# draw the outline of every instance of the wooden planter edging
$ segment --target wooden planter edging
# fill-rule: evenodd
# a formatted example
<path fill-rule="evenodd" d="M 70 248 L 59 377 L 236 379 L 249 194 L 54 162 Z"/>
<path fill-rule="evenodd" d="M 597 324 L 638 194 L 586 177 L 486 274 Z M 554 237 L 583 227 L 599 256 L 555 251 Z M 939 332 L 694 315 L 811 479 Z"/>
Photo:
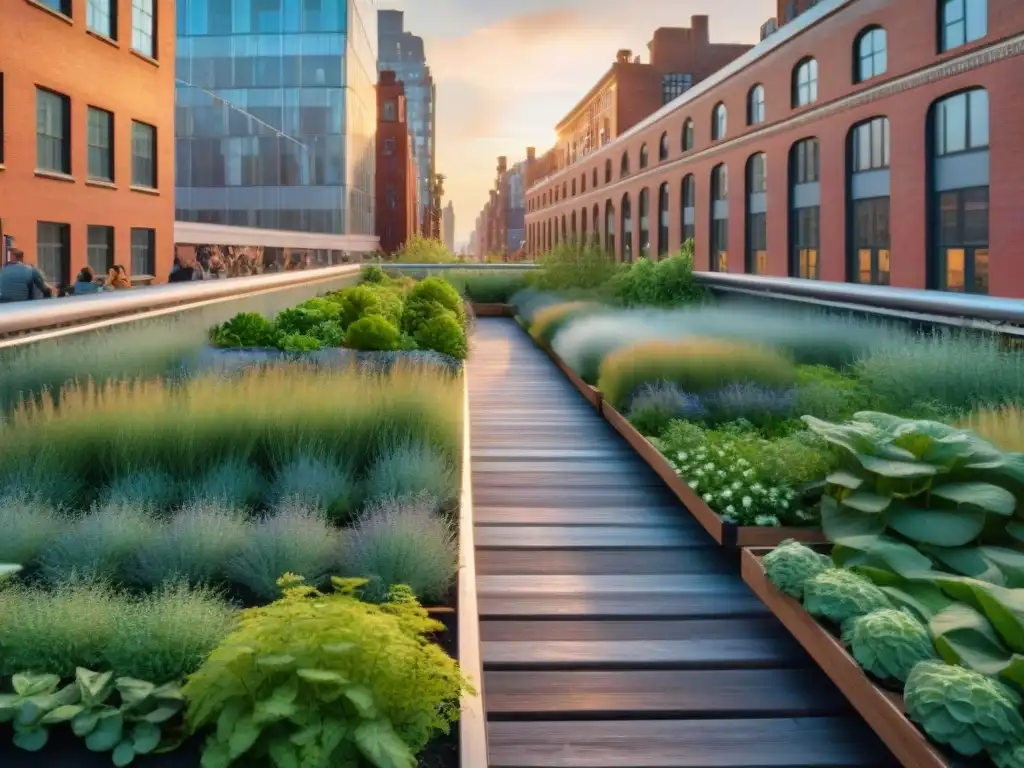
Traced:
<path fill-rule="evenodd" d="M 545 352 L 587 401 L 592 406 L 600 413 L 602 400 L 600 390 L 588 384 L 555 353 L 549 346 L 538 341 L 533 341 Z"/>
<path fill-rule="evenodd" d="M 606 420 L 633 448 L 641 458 L 665 483 L 692 515 L 719 544 L 728 547 L 773 547 L 785 540 L 790 539 L 814 543 L 824 542 L 825 538 L 820 530 L 811 528 L 741 526 L 723 521 L 677 473 L 664 456 L 620 413 L 606 401 L 601 400 L 600 411 Z"/>
<path fill-rule="evenodd" d="M 742 578 L 830 678 L 905 768 L 949 768 L 951 763 L 904 714 L 903 697 L 880 688 L 871 681 L 841 643 L 815 621 L 796 600 L 780 592 L 768 581 L 761 559 L 771 548 L 744 549 L 741 556 Z"/>
<path fill-rule="evenodd" d="M 474 514 L 472 490 L 470 414 L 468 392 L 468 379 L 463 372 L 463 418 L 461 484 L 459 512 L 459 564 L 457 594 L 458 616 L 458 649 L 460 667 L 477 692 L 473 695 L 464 695 L 461 700 L 459 729 L 460 749 L 460 765 L 464 768 L 488 768 L 486 724 L 486 712 L 483 701 L 483 677 L 477 593 L 477 577 L 475 563 Z"/>
<path fill-rule="evenodd" d="M 514 315 L 514 310 L 511 305 L 499 303 L 479 303 L 471 302 L 474 314 L 478 317 L 510 317 Z"/>

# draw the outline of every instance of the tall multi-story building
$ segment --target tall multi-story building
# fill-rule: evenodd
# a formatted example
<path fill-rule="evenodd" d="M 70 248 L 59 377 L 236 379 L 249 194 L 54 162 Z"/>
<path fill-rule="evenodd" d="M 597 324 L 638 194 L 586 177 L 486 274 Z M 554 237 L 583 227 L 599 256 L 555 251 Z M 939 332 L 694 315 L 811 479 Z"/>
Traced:
<path fill-rule="evenodd" d="M 444 245 L 451 253 L 455 253 L 455 215 L 453 203 L 449 201 L 442 211 L 442 237 Z"/>
<path fill-rule="evenodd" d="M 378 71 L 391 70 L 404 85 L 409 122 L 418 169 L 418 194 L 420 217 L 425 234 L 432 234 L 426 229 L 440 220 L 441 210 L 433 210 L 433 185 L 436 172 L 435 117 L 436 90 L 426 57 L 422 38 L 404 29 L 404 12 L 391 10 L 380 10 L 378 14 Z"/>
<path fill-rule="evenodd" d="M 394 72 L 386 70 L 381 72 L 377 90 L 377 114 L 376 203 L 375 207 L 376 227 L 381 249 L 386 253 L 396 253 L 412 235 L 418 231 L 417 171 L 407 119 L 407 106 L 402 83 L 398 82 Z"/>
<path fill-rule="evenodd" d="M 524 186 L 525 162 L 515 163 L 507 172 L 504 182 L 505 193 L 503 197 L 506 225 L 505 232 L 506 236 L 505 251 L 510 256 L 517 253 L 522 249 L 526 239 L 525 224 L 525 190 Z"/>
<path fill-rule="evenodd" d="M 373 0 L 321 0 L 303 3 L 274 0 L 177 0 L 176 125 L 176 213 L 180 231 L 223 237 L 222 227 L 245 228 L 246 245 L 290 245 L 330 251 L 372 250 L 376 247 L 374 211 L 377 19 Z"/>
<path fill-rule="evenodd" d="M 20 2 L 4 1 L 0 13 L 0 232 L 38 266 L 52 283 L 67 286 L 86 263 L 104 275 L 114 263 L 123 266 L 137 282 L 147 278 L 166 279 L 173 257 L 173 123 L 174 0 L 142 0 L 121 4 L 122 13 L 115 13 L 112 5 L 56 0 Z M 0 238 L 0 262 L 6 260 Z"/>

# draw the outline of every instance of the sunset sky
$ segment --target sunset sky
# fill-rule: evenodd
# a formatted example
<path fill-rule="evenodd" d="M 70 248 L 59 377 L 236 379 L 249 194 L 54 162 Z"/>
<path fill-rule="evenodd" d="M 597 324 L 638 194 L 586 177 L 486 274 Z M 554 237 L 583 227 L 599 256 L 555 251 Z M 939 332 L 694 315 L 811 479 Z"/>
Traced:
<path fill-rule="evenodd" d="M 427 56 L 437 87 L 437 168 L 446 175 L 446 197 L 455 203 L 457 245 L 466 242 L 493 183 L 497 155 L 507 155 L 511 164 L 524 158 L 526 145 L 537 145 L 539 154 L 553 145 L 555 124 L 590 89 L 611 64 L 618 49 L 628 47 L 648 61 L 646 44 L 658 26 L 688 26 L 691 14 L 709 14 L 712 42 L 757 43 L 760 24 L 775 14 L 772 0 L 503 0 L 378 0 L 379 8 L 404 10 L 406 29 L 424 38 Z"/>

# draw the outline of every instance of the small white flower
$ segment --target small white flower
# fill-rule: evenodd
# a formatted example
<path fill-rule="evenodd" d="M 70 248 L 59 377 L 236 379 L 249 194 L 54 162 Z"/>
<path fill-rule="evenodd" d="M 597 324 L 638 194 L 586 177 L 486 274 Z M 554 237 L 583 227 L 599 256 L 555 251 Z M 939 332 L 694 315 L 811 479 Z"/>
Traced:
<path fill-rule="evenodd" d="M 716 472 L 717 477 L 722 478 L 726 477 L 726 472 L 723 470 L 718 470 L 717 474 Z"/>
<path fill-rule="evenodd" d="M 718 449 L 717 454 L 720 458 L 724 458 L 726 454 L 724 450 Z"/>
<path fill-rule="evenodd" d="M 747 468 L 743 473 L 743 477 L 748 478 L 752 477 L 754 473 L 753 469 L 752 469 Z"/>
<path fill-rule="evenodd" d="M 734 515 L 736 511 L 734 506 L 730 504 L 726 508 L 726 512 L 731 515 Z"/>
<path fill-rule="evenodd" d="M 741 501 L 744 508 L 749 509 L 753 504 L 753 499 L 749 496 L 744 496 Z"/>
<path fill-rule="evenodd" d="M 727 500 L 732 499 L 733 495 L 733 491 L 728 488 L 721 492 L 722 498 Z"/>
<path fill-rule="evenodd" d="M 681 461 L 685 461 L 688 459 L 688 455 L 685 451 L 681 451 L 677 453 L 677 458 Z"/>
<path fill-rule="evenodd" d="M 714 463 L 709 461 L 703 465 L 705 469 L 710 471 L 715 469 L 715 465 Z"/>
<path fill-rule="evenodd" d="M 734 481 L 731 486 L 732 490 L 737 491 L 739 491 L 742 487 L 742 483 L 738 481 Z"/>
<path fill-rule="evenodd" d="M 700 483 L 700 479 L 695 479 L 691 481 L 689 481 L 690 488 L 696 491 L 697 490 Z"/>
<path fill-rule="evenodd" d="M 714 501 L 714 495 L 711 493 L 707 493 L 702 497 L 705 503 L 710 504 Z"/>

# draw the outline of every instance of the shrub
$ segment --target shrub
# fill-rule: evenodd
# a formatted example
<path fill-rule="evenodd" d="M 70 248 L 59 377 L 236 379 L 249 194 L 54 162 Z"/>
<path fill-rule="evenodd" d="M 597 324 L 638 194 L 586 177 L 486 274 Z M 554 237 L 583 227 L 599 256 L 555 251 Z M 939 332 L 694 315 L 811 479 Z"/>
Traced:
<path fill-rule="evenodd" d="M 96 582 L 61 583 L 48 591 L 16 584 L 0 590 L 0 675 L 8 676 L 21 672 L 56 674 L 65 679 L 74 677 L 76 667 L 112 671 L 115 675 L 133 677 L 158 683 L 176 681 L 198 668 L 208 653 L 227 635 L 235 622 L 235 610 L 209 590 L 173 586 L 137 598 Z"/>
<path fill-rule="evenodd" d="M 236 315 L 224 323 L 211 327 L 209 335 L 210 340 L 215 346 L 234 348 L 250 348 L 271 347 L 276 345 L 277 331 L 275 325 L 261 314 L 253 312 L 244 312 Z"/>
<path fill-rule="evenodd" d="M 137 551 L 130 569 L 132 581 L 152 588 L 168 581 L 182 581 L 192 584 L 211 584 L 222 576 L 225 562 L 244 548 L 251 527 L 241 512 L 216 501 L 197 501 L 188 504 L 179 511 L 171 521 L 158 530 Z"/>
<path fill-rule="evenodd" d="M 465 271 L 453 271 L 445 273 L 445 279 L 458 289 L 470 300 L 477 303 L 494 304 L 508 303 L 513 295 L 527 286 L 526 273 L 503 273 L 493 274 Z"/>
<path fill-rule="evenodd" d="M 330 309 L 316 305 L 310 306 L 309 301 L 292 308 L 286 309 L 277 314 L 274 322 L 281 335 L 294 335 L 315 336 L 314 330 L 322 324 L 331 320 L 338 321 L 340 310 L 336 304 L 322 300 L 312 300 L 321 301 Z"/>
<path fill-rule="evenodd" d="M 850 647 L 852 655 L 862 668 L 879 678 L 904 682 L 918 662 L 936 658 L 928 628 L 912 615 L 901 610 L 883 608 L 849 621 L 843 631 L 843 642 Z"/>
<path fill-rule="evenodd" d="M 742 382 L 777 388 L 792 386 L 795 381 L 795 370 L 790 360 L 777 352 L 747 344 L 703 339 L 689 339 L 673 343 L 661 342 L 648 342 L 614 352 L 601 364 L 598 385 L 607 400 L 615 407 L 621 407 L 636 390 L 646 383 L 664 381 L 676 384 L 690 394 L 701 395 L 719 390 L 729 384 Z"/>
<path fill-rule="evenodd" d="M 617 274 L 610 285 L 618 302 L 628 307 L 670 307 L 706 298 L 706 293 L 693 278 L 691 249 L 669 257 L 655 263 L 646 258 L 637 259 L 628 269 Z"/>
<path fill-rule="evenodd" d="M 396 262 L 406 264 L 440 264 L 454 262 L 458 260 L 439 239 L 426 238 L 418 234 L 413 234 L 393 257 Z"/>
<path fill-rule="evenodd" d="M 847 419 L 856 412 L 864 409 L 868 404 L 868 392 L 856 379 L 842 374 L 827 366 L 821 365 L 810 366 L 805 365 L 797 367 L 797 382 L 795 410 L 799 415 L 809 415 L 830 421 Z"/>
<path fill-rule="evenodd" d="M 99 501 L 103 505 L 117 506 L 136 505 L 156 510 L 169 509 L 180 501 L 182 496 L 182 488 L 173 476 L 166 472 L 155 469 L 142 469 L 119 475 L 101 492 Z"/>
<path fill-rule="evenodd" d="M 416 284 L 408 295 L 402 320 L 402 330 L 414 336 L 420 326 L 432 318 L 442 314 L 444 310 L 450 311 L 463 326 L 467 319 L 462 298 L 454 287 L 439 277 L 429 277 Z"/>
<path fill-rule="evenodd" d="M 832 566 L 832 561 L 828 556 L 821 554 L 794 540 L 786 540 L 764 556 L 762 561 L 768 579 L 777 589 L 799 600 L 803 599 L 805 582 Z"/>
<path fill-rule="evenodd" d="M 574 288 L 591 289 L 598 288 L 607 284 L 620 268 L 613 259 L 597 245 L 574 243 L 561 243 L 537 259 L 538 269 L 530 275 L 531 282 L 540 290 L 555 291 Z"/>
<path fill-rule="evenodd" d="M 259 503 L 265 495 L 267 485 L 259 469 L 244 458 L 235 456 L 226 458 L 212 465 L 195 481 L 191 483 L 188 495 L 190 500 L 215 502 L 232 507 L 251 507 Z"/>
<path fill-rule="evenodd" d="M 429 444 L 403 439 L 384 444 L 368 470 L 364 483 L 365 495 L 372 500 L 379 500 L 427 495 L 438 505 L 444 504 L 456 496 L 456 468 L 446 457 Z"/>
<path fill-rule="evenodd" d="M 88 514 L 76 521 L 58 538 L 43 550 L 38 562 L 40 576 L 50 583 L 58 583 L 76 575 L 120 582 L 128 575 L 128 568 L 135 553 L 144 546 L 158 531 L 157 523 L 144 508 L 127 504 L 109 504 L 94 507 Z"/>
<path fill-rule="evenodd" d="M 417 328 L 414 337 L 416 345 L 421 349 L 432 350 L 459 360 L 463 360 L 467 357 L 468 351 L 467 335 L 464 328 L 452 313 L 445 311 L 426 320 Z"/>
<path fill-rule="evenodd" d="M 285 596 L 266 608 L 243 611 L 240 625 L 189 680 L 184 689 L 190 731 L 213 730 L 204 747 L 203 765 L 227 765 L 237 759 L 250 764 L 255 755 L 270 754 L 277 764 L 319 766 L 372 765 L 415 768 L 415 756 L 436 733 L 446 733 L 459 714 L 459 696 L 470 687 L 453 660 L 427 638 L 442 626 L 431 620 L 406 589 L 396 592 L 391 603 L 377 607 L 357 600 L 350 592 L 358 583 L 335 580 L 336 594 L 322 595 L 289 575 L 281 579 Z M 262 713 L 277 713 L 272 719 Z"/>
<path fill-rule="evenodd" d="M 575 319 L 598 311 L 601 307 L 593 302 L 579 301 L 554 304 L 546 307 L 538 311 L 534 316 L 529 329 L 531 336 L 549 347 L 560 330 Z"/>
<path fill-rule="evenodd" d="M 353 472 L 332 459 L 322 446 L 311 446 L 298 453 L 289 461 L 280 465 L 277 469 L 271 495 L 278 503 L 291 502 L 321 510 L 335 520 L 345 518 L 357 502 L 356 482 Z"/>
<path fill-rule="evenodd" d="M 314 328 L 311 335 L 319 341 L 322 347 L 338 347 L 342 346 L 345 336 L 345 330 L 338 321 L 327 321 L 320 324 Z"/>
<path fill-rule="evenodd" d="M 455 532 L 452 525 L 436 514 L 433 499 L 422 497 L 376 503 L 368 507 L 353 527 L 347 531 L 342 548 L 342 566 L 345 574 L 368 579 L 361 591 L 362 598 L 375 602 L 384 601 L 394 585 L 406 584 L 421 602 L 438 605 L 444 602 L 455 579 L 458 565 L 458 548 Z"/>
<path fill-rule="evenodd" d="M 340 307 L 341 323 L 346 328 L 360 319 L 374 315 L 381 316 L 385 314 L 383 302 L 384 291 L 377 288 L 365 285 L 361 285 L 344 289 L 337 294 L 336 300 Z"/>
<path fill-rule="evenodd" d="M 284 352 L 301 354 L 316 351 L 322 348 L 320 340 L 314 336 L 302 334 L 287 334 L 278 337 L 278 347 Z"/>
<path fill-rule="evenodd" d="M 388 282 L 387 276 L 382 267 L 376 264 L 364 265 L 361 271 L 360 282 L 366 284 L 380 284 Z"/>
<path fill-rule="evenodd" d="M 863 577 L 851 571 L 835 568 L 830 568 L 809 579 L 804 584 L 804 607 L 811 615 L 829 620 L 841 626 L 848 620 L 864 616 L 878 609 L 892 607 L 885 593 L 878 587 Z"/>
<path fill-rule="evenodd" d="M 353 349 L 369 351 L 385 351 L 394 350 L 399 347 L 401 339 L 398 329 L 382 316 L 368 316 L 355 321 L 349 328 L 345 337 L 345 346 Z"/>
<path fill-rule="evenodd" d="M 226 572 L 230 579 L 248 588 L 254 596 L 261 600 L 272 600 L 279 592 L 276 580 L 285 572 L 299 574 L 313 584 L 322 584 L 338 561 L 338 534 L 321 515 L 316 508 L 291 501 L 279 505 L 274 513 L 266 516 L 254 526 L 243 549 L 226 563 Z"/>
<path fill-rule="evenodd" d="M 35 561 L 42 551 L 62 536 L 69 524 L 69 519 L 61 509 L 53 506 L 21 489 L 11 488 L 0 497 L 0 563 L 27 564 Z"/>

